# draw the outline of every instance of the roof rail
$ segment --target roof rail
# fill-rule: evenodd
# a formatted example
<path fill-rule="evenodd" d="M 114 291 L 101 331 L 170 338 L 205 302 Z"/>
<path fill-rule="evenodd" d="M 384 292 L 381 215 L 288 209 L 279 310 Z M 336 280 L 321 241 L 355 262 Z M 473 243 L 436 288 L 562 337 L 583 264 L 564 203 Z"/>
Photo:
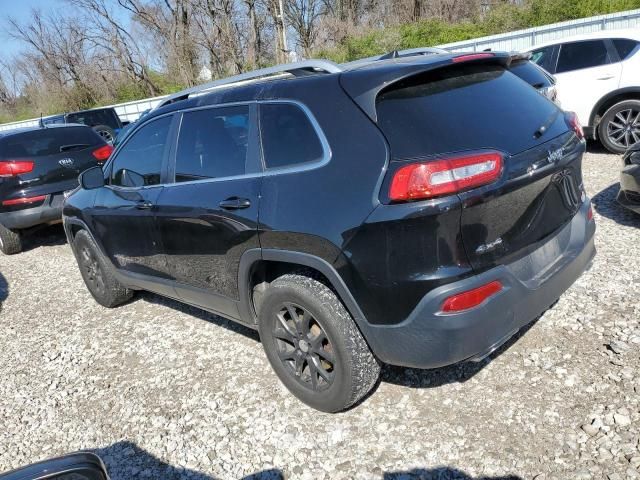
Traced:
<path fill-rule="evenodd" d="M 271 67 L 256 70 L 209 82 L 186 89 L 171 95 L 167 98 L 163 99 L 155 108 L 159 108 L 177 101 L 186 99 L 192 95 L 205 92 L 218 87 L 261 78 L 289 73 L 298 76 L 302 76 L 320 72 L 329 73 L 337 73 L 344 70 L 333 62 L 325 60 L 307 60 L 304 61 L 278 65 Z"/>
<path fill-rule="evenodd" d="M 385 54 L 364 58 L 342 64 L 340 65 L 344 68 L 351 68 L 360 65 L 377 61 L 390 59 L 433 54 L 446 54 L 451 53 L 446 50 L 435 47 L 420 47 L 418 48 L 400 50 L 395 50 Z"/>

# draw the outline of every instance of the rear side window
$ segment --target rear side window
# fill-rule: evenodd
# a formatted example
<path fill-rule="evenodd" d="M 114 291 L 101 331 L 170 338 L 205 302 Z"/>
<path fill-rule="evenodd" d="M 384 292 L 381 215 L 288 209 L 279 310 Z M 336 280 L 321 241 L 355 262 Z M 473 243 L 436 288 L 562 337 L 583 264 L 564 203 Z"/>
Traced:
<path fill-rule="evenodd" d="M 541 88 L 548 87 L 552 85 L 550 78 L 539 68 L 529 61 L 518 61 L 520 62 L 515 62 L 510 65 L 509 70 L 514 74 L 523 80 L 536 88 Z"/>
<path fill-rule="evenodd" d="M 163 157 L 172 118 L 170 115 L 150 122 L 132 134 L 131 138 L 118 150 L 113 161 L 110 185 L 128 187 L 139 187 L 160 184 Z"/>
<path fill-rule="evenodd" d="M 555 46 L 550 46 L 539 49 L 532 51 L 531 61 L 535 63 L 549 72 L 553 72 L 555 70 L 555 66 L 553 62 L 553 54 Z"/>
<path fill-rule="evenodd" d="M 634 51 L 638 45 L 637 41 L 629 39 L 613 39 L 612 41 L 620 59 L 624 60 L 631 56 Z"/>
<path fill-rule="evenodd" d="M 510 72 L 499 66 L 479 65 L 462 65 L 428 72 L 392 86 L 392 90 L 381 93 L 377 101 L 378 123 L 390 144 L 392 158 L 397 159 L 416 158 L 464 150 L 495 149 L 514 154 L 533 147 L 567 131 L 563 116 L 556 106 Z M 543 137 L 535 138 L 534 134 L 542 125 L 549 125 Z"/>
<path fill-rule="evenodd" d="M 56 155 L 66 151 L 80 150 L 105 143 L 101 137 L 89 127 L 62 127 L 60 128 L 41 129 L 10 136 L 0 141 L 0 156 L 7 158 L 13 158 L 36 157 L 52 155 Z"/>
<path fill-rule="evenodd" d="M 321 160 L 324 154 L 322 144 L 315 129 L 307 115 L 299 106 L 292 104 L 267 103 L 260 105 L 260 123 L 264 161 L 267 168 L 281 168 L 313 162 Z"/>
<path fill-rule="evenodd" d="M 562 44 L 559 55 L 556 71 L 556 73 L 562 73 L 582 69 L 596 67 L 610 63 L 610 59 L 604 40 L 591 40 L 578 42 Z"/>
<path fill-rule="evenodd" d="M 181 182 L 212 178 L 220 178 L 241 175 L 245 173 L 248 146 L 249 118 L 249 106 L 237 106 L 194 111 L 185 113 L 182 120 L 178 142 L 175 172 L 175 182 Z"/>

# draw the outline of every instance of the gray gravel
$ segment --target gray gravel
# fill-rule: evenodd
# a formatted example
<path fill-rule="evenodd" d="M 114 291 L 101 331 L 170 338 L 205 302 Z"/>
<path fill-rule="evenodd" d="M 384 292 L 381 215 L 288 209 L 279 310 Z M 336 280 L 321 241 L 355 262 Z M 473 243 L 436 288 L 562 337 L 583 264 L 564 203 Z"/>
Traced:
<path fill-rule="evenodd" d="M 60 227 L 49 228 L 29 240 L 27 252 L 0 260 L 0 471 L 70 451 L 89 449 L 103 456 L 114 480 L 137 478 L 259 479 L 440 478 L 507 477 L 517 479 L 640 479 L 640 322 L 639 318 L 640 218 L 615 205 L 620 157 L 595 151 L 585 157 L 585 183 L 595 202 L 598 255 L 594 266 L 528 331 L 484 362 L 431 371 L 386 368 L 376 393 L 344 415 L 321 414 L 304 406 L 285 391 L 269 368 L 255 333 L 214 316 L 147 293 L 126 306 L 112 310 L 102 308 L 88 295 Z"/>

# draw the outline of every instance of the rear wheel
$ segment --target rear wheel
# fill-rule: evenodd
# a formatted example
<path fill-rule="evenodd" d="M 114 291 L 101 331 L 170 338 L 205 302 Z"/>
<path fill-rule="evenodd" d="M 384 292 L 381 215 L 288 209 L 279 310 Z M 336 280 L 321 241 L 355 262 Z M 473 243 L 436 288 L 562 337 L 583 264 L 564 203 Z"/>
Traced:
<path fill-rule="evenodd" d="M 611 107 L 603 116 L 598 126 L 598 136 L 604 147 L 608 150 L 614 153 L 624 153 L 627 149 L 640 141 L 640 101 L 636 100 L 625 100 Z"/>
<path fill-rule="evenodd" d="M 259 327 L 260 335 L 267 357 L 276 373 L 285 386 L 300 400 L 318 410 L 329 412 L 341 411 L 353 405 L 370 391 L 379 377 L 380 367 L 350 315 L 332 290 L 316 279 L 297 274 L 287 274 L 275 280 L 264 294 L 259 311 Z"/>
<path fill-rule="evenodd" d="M 18 253 L 22 251 L 22 244 L 21 237 L 20 233 L 9 229 L 4 226 L 0 224 L 0 251 L 6 255 L 10 255 Z"/>
<path fill-rule="evenodd" d="M 119 305 L 130 299 L 133 295 L 133 291 L 122 286 L 116 279 L 97 246 L 89 234 L 86 231 L 82 230 L 76 234 L 74 241 L 74 249 L 82 277 L 89 291 L 97 302 L 103 306 L 111 308 Z"/>

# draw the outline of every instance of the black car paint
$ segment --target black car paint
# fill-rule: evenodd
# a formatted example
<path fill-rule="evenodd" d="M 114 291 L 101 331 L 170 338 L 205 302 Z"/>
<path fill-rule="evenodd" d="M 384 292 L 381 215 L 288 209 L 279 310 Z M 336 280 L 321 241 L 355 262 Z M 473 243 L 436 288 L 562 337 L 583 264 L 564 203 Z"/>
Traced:
<path fill-rule="evenodd" d="M 617 196 L 618 203 L 624 207 L 636 213 L 640 214 L 640 145 L 634 145 L 623 155 L 622 162 L 622 168 L 620 176 L 620 190 Z"/>
<path fill-rule="evenodd" d="M 83 171 L 98 164 L 92 152 L 107 144 L 88 127 L 76 125 L 56 125 L 44 128 L 30 128 L 4 132 L 0 136 L 0 161 L 15 160 L 29 160 L 34 162 L 33 171 L 17 176 L 0 178 L 0 221 L 6 228 L 17 229 L 27 228 L 43 223 L 61 220 L 62 193 L 75 189 L 78 185 L 78 175 Z M 9 155 L 6 149 L 7 144 L 17 145 L 35 142 L 50 135 L 56 135 L 56 142 L 67 140 L 72 143 L 77 143 L 78 130 L 84 143 L 75 148 L 38 155 L 29 154 L 27 148 L 22 155 Z M 2 201 L 30 197 L 36 197 L 46 195 L 45 201 L 7 206 L 2 206 Z"/>
<path fill-rule="evenodd" d="M 380 202 L 380 192 L 389 167 L 389 144 L 376 124 L 375 100 L 382 87 L 425 71 L 450 65 L 452 56 L 423 59 L 402 59 L 376 66 L 368 66 L 338 75 L 318 75 L 288 80 L 276 80 L 225 89 L 162 107 L 145 118 L 141 125 L 163 115 L 175 115 L 174 123 L 185 110 L 248 102 L 260 109 L 261 102 L 294 101 L 311 111 L 329 145 L 327 161 L 297 169 L 251 173 L 244 178 L 172 184 L 171 164 L 174 147 L 169 150 L 160 185 L 127 192 L 107 186 L 99 190 L 79 190 L 66 200 L 64 211 L 66 231 L 72 245 L 74 232 L 83 227 L 92 233 L 99 247 L 114 261 L 114 251 L 147 267 L 135 270 L 116 269 L 119 280 L 128 287 L 152 291 L 190 303 L 255 327 L 256 317 L 251 302 L 250 276 L 255 262 L 279 262 L 309 266 L 324 274 L 336 289 L 375 351 L 384 340 L 384 327 L 402 327 L 429 293 L 448 286 L 474 284 L 478 272 L 530 253 L 553 233 L 512 220 L 494 231 L 517 240 L 513 250 L 485 264 L 469 261 L 468 247 L 488 241 L 489 235 L 474 228 L 477 222 L 491 220 L 491 200 L 533 181 L 539 183 L 525 199 L 527 205 L 502 204 L 501 218 L 528 211 L 532 220 L 537 212 L 554 209 L 552 176 L 563 168 L 578 169 L 584 147 L 566 127 L 558 138 L 546 138 L 516 161 L 500 183 L 458 195 L 407 204 L 387 205 Z M 516 167 L 546 160 L 551 146 L 561 145 L 569 145 L 564 161 L 534 173 L 521 171 Z M 391 363 L 427 366 L 441 362 L 422 359 L 417 363 L 406 358 L 413 353 L 387 350 L 382 359 Z M 230 212 L 219 208 L 219 202 L 231 197 L 247 198 L 250 209 Z M 103 220 L 116 210 L 122 211 L 116 233 Z M 154 205 L 150 211 L 141 212 L 135 208 L 145 194 Z M 584 261 L 577 269 L 580 273 L 594 253 L 586 238 Z M 555 226 L 558 232 L 578 210 L 575 205 Z M 110 204 L 100 195 L 128 197 L 122 204 Z M 498 55 L 486 62 L 506 66 L 508 58 Z M 529 248 L 524 247 L 526 232 L 534 233 Z M 114 250 L 109 245 L 115 235 L 122 244 Z M 467 239 L 461 232 L 461 222 L 467 222 Z M 464 220 L 463 209 L 468 209 L 471 216 Z M 252 146 L 259 161 L 259 145 Z M 176 129 L 169 145 L 175 145 Z M 538 125 L 531 125 L 532 136 Z M 573 181 L 580 182 L 577 172 Z"/>

